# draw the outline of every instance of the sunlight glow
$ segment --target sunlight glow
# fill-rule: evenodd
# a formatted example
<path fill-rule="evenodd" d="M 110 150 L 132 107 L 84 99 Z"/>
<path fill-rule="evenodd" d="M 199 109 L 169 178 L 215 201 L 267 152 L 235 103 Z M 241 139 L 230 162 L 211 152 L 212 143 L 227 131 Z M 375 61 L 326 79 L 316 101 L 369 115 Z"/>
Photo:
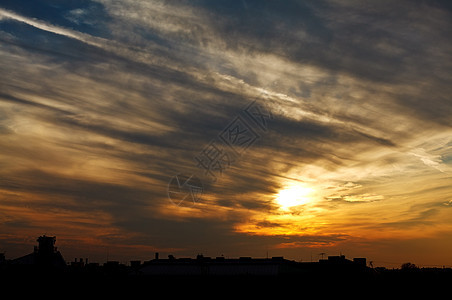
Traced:
<path fill-rule="evenodd" d="M 305 204 L 311 199 L 308 197 L 314 190 L 311 188 L 306 187 L 297 185 L 295 186 L 291 186 L 281 190 L 279 192 L 276 196 L 276 201 L 280 206 L 281 210 L 287 210 L 291 207 Z"/>

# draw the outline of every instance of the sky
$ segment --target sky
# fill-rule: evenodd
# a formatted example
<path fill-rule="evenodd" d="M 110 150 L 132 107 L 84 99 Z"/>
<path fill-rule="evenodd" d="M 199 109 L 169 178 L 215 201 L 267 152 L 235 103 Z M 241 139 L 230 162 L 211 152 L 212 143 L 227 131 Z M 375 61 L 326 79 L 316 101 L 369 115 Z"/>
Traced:
<path fill-rule="evenodd" d="M 40 0 L 0 1 L 0 249 L 9 259 L 30 253 L 38 235 L 57 236 L 56 245 L 68 262 L 75 257 L 89 257 L 91 261 L 152 259 L 155 252 L 183 257 L 205 256 L 252 257 L 280 256 L 299 261 L 316 261 L 320 254 L 365 257 L 376 266 L 398 267 L 407 261 L 423 266 L 452 266 L 452 5 L 447 1 L 268 1 L 246 0 L 238 1 Z"/>

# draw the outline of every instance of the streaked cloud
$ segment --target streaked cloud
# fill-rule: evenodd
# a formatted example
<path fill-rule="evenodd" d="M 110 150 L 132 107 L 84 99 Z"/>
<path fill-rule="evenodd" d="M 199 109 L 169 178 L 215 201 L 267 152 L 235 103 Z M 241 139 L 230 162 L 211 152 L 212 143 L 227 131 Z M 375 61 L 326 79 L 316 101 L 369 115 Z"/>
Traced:
<path fill-rule="evenodd" d="M 85 43 L 95 46 L 99 46 L 99 44 L 95 42 L 87 35 L 80 32 L 52 25 L 40 20 L 28 18 L 7 10 L 0 9 L 0 15 L 2 19 L 9 19 L 21 22 L 34 27 L 38 29 L 50 32 L 55 34 L 60 35 L 78 40 Z"/>

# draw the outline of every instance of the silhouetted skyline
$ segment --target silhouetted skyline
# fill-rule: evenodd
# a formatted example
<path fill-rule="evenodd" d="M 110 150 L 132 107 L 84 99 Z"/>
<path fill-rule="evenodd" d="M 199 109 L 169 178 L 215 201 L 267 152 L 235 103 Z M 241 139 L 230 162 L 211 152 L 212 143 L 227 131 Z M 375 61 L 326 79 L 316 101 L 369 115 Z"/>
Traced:
<path fill-rule="evenodd" d="M 66 263 L 55 245 L 56 237 L 44 235 L 35 240 L 39 243 L 30 254 L 14 259 L 5 259 L 0 255 L 0 281 L 4 284 L 21 282 L 22 284 L 61 288 L 65 287 L 82 286 L 85 292 L 88 284 L 91 292 L 116 293 L 126 288 L 128 294 L 138 292 L 142 289 L 151 290 L 174 288 L 181 289 L 186 293 L 194 287 L 198 293 L 203 290 L 215 293 L 225 288 L 243 292 L 252 289 L 255 294 L 265 291 L 278 290 L 284 287 L 285 291 L 298 288 L 301 283 L 308 284 L 311 289 L 321 283 L 320 286 L 352 288 L 377 287 L 382 291 L 386 290 L 396 291 L 417 284 L 430 287 L 442 287 L 452 279 L 452 268 L 419 268 L 411 263 L 404 263 L 400 269 L 373 268 L 371 263 L 367 267 L 367 260 L 363 257 L 348 259 L 343 255 L 323 257 L 315 262 L 298 262 L 280 257 L 257 258 L 249 257 L 227 258 L 223 256 L 209 257 L 199 254 L 194 258 L 177 258 L 171 255 L 163 259 L 157 251 L 152 259 L 145 261 L 132 260 L 128 266 L 117 261 L 108 261 L 102 264 L 82 258 Z"/>
<path fill-rule="evenodd" d="M 223 255 L 215 257 L 206 256 L 197 253 L 196 258 L 186 257 L 176 257 L 172 254 L 168 254 L 167 258 L 161 257 L 159 252 L 155 252 L 153 257 L 143 261 L 131 259 L 126 263 L 108 259 L 103 263 L 91 260 L 87 257 L 75 257 L 72 261 L 66 260 L 56 246 L 56 236 L 50 236 L 42 235 L 36 239 L 38 245 L 34 246 L 33 252 L 23 256 L 14 258 L 7 258 L 4 253 L 0 253 L 0 264 L 12 267 L 23 265 L 43 267 L 60 270 L 70 266 L 72 270 L 85 269 L 93 271 L 103 266 L 105 270 L 123 268 L 127 266 L 133 268 L 127 272 L 144 275 L 171 275 L 175 276 L 188 275 L 214 275 L 218 276 L 231 275 L 263 275 L 272 276 L 288 274 L 297 274 L 301 272 L 359 272 L 372 272 L 369 270 L 387 270 L 383 267 L 374 268 L 374 261 L 368 261 L 366 257 L 356 257 L 349 259 L 343 254 L 326 256 L 326 253 L 319 253 L 317 261 L 311 257 L 311 261 L 300 261 L 288 260 L 281 256 L 261 258 L 242 256 L 235 258 L 227 257 Z M 398 265 L 401 270 L 415 270 L 420 268 L 416 264 L 408 262 Z M 444 264 L 441 269 L 447 269 Z M 452 273 L 452 267 L 447 267 Z"/>

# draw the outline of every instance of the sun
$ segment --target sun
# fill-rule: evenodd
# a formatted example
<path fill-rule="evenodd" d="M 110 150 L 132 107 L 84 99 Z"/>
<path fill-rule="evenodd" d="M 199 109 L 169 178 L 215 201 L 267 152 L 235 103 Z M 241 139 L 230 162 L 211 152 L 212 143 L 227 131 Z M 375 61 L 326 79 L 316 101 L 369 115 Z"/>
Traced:
<path fill-rule="evenodd" d="M 311 188 L 299 185 L 291 186 L 284 189 L 280 190 L 276 196 L 276 201 L 282 210 L 287 210 L 291 207 L 301 205 L 306 203 L 311 199 L 308 197 L 314 190 Z"/>

